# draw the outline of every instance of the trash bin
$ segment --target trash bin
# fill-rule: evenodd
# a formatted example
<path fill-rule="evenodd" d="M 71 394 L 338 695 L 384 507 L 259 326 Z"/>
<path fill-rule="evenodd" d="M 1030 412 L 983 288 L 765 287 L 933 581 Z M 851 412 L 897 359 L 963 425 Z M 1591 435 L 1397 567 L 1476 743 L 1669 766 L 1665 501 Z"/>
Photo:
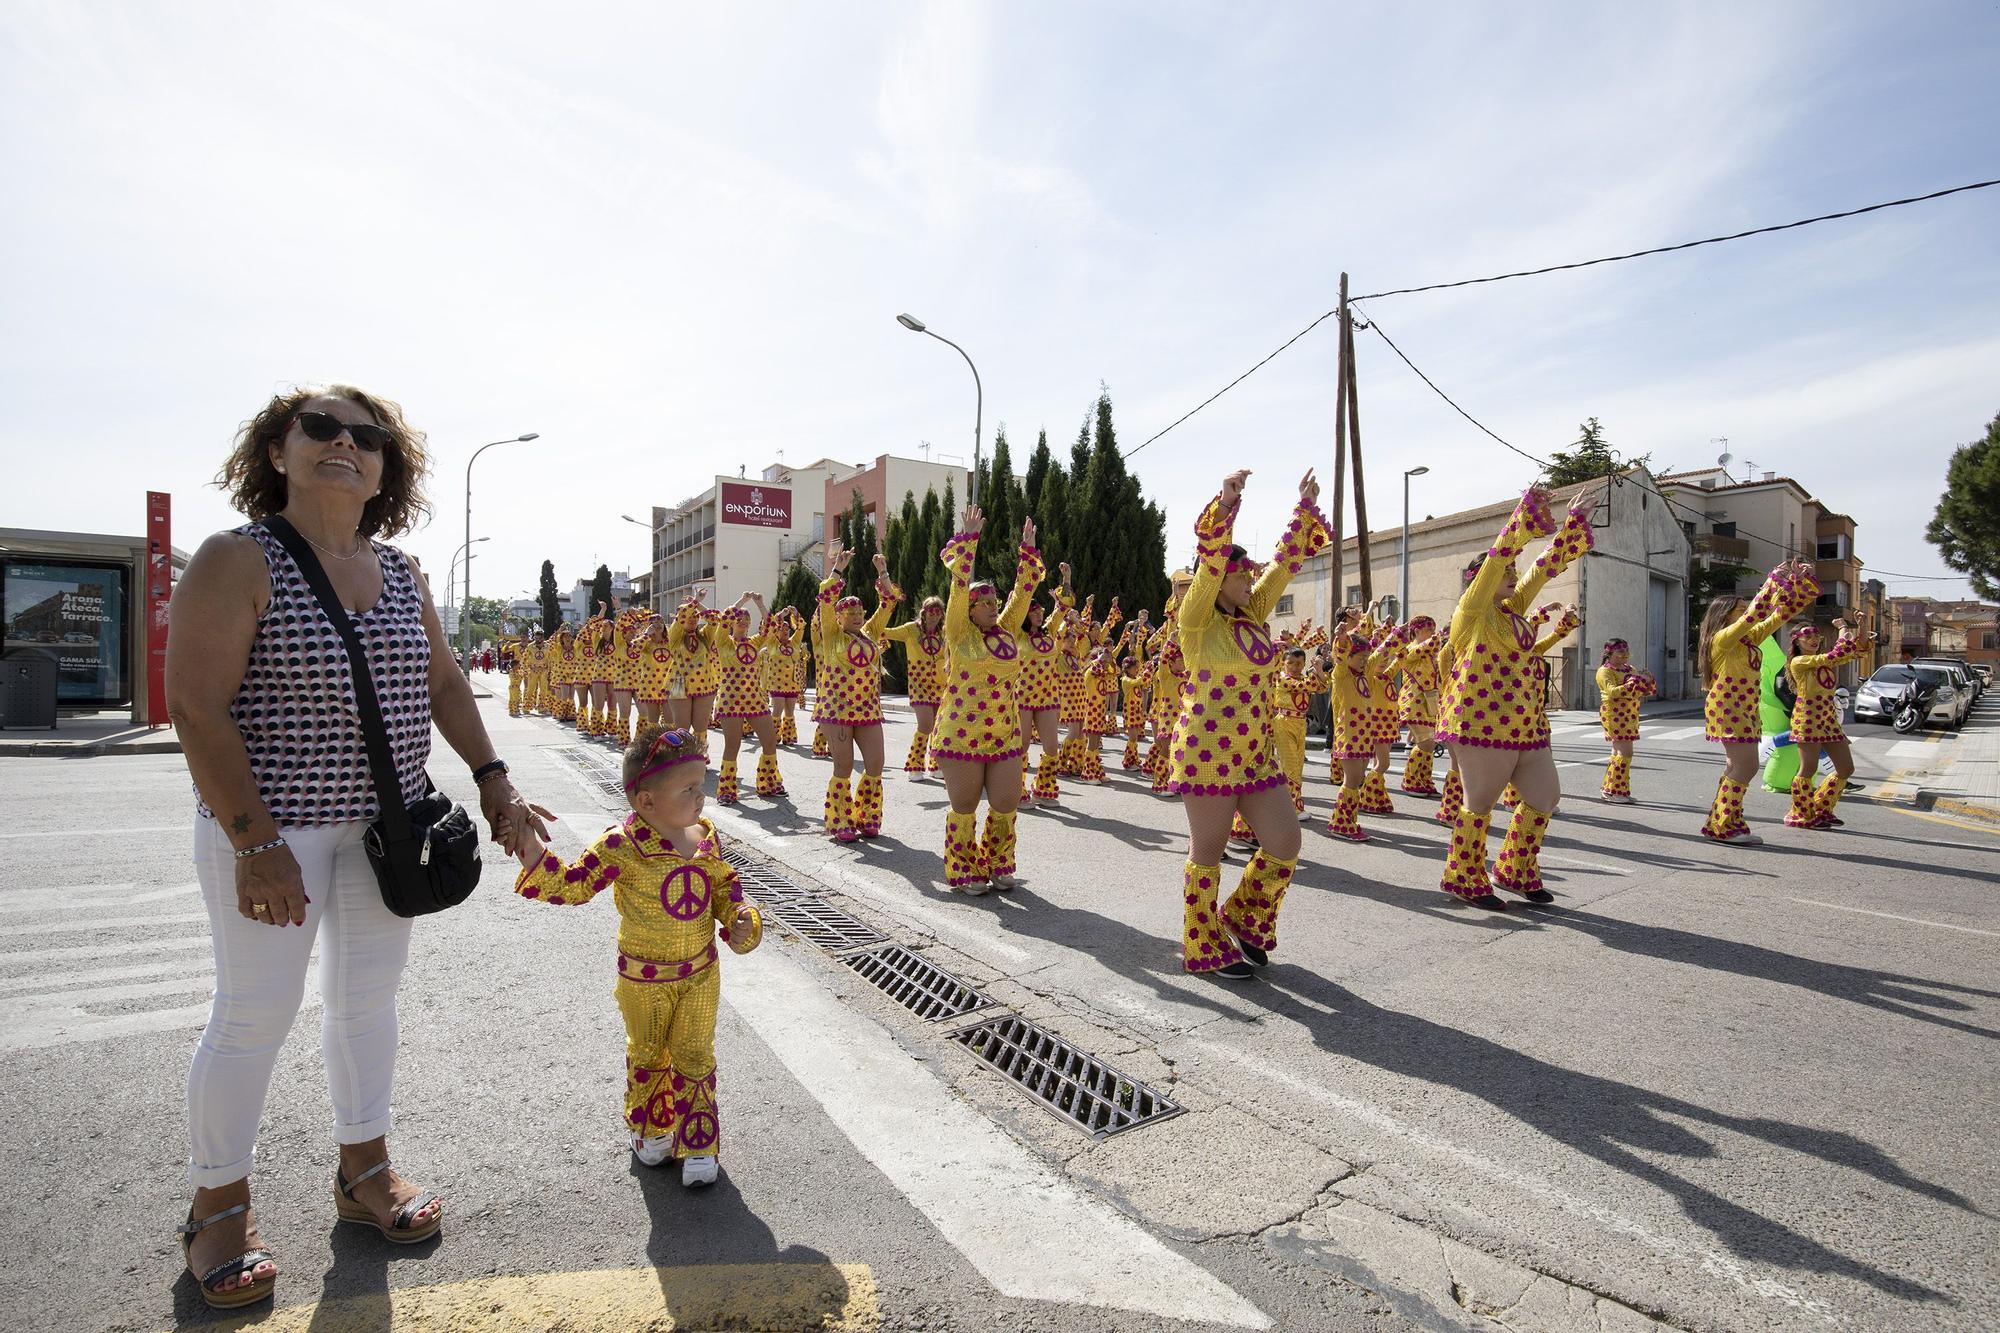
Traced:
<path fill-rule="evenodd" d="M 0 659 L 0 728 L 33 727 L 56 729 L 57 722 L 58 663 L 46 654 L 33 651 L 20 651 Z"/>

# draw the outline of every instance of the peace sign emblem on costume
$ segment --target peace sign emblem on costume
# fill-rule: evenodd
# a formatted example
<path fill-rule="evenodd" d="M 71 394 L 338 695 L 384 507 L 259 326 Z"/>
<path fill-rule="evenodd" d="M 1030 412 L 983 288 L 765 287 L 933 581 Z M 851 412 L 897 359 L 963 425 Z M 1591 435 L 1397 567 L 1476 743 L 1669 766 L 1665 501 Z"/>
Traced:
<path fill-rule="evenodd" d="M 663 909 L 677 921 L 696 921 L 708 911 L 711 894 L 711 881 L 705 870 L 696 864 L 677 867 L 664 878 L 659 895 Z"/>

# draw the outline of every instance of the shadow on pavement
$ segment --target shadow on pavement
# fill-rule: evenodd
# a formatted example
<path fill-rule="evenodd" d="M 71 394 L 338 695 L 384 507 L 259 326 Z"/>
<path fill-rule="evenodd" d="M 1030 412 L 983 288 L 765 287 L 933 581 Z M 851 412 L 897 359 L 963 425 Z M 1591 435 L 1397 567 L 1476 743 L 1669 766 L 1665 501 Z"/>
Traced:
<path fill-rule="evenodd" d="M 1296 1022 L 1323 1050 L 1409 1079 L 1451 1088 L 1486 1102 L 1497 1111 L 1674 1198 L 1689 1219 L 1714 1234 L 1732 1255 L 1773 1267 L 1844 1276 L 1904 1300 L 1957 1304 L 1947 1294 L 1829 1249 L 1803 1233 L 1680 1177 L 1654 1158 L 1715 1159 L 1716 1145 L 1676 1121 L 1695 1121 L 1864 1173 L 1874 1179 L 1977 1214 L 1978 1210 L 1953 1191 L 1910 1175 L 1879 1149 L 1851 1135 L 1764 1118 L 1729 1116 L 1683 1099 L 1565 1068 L 1471 1033 L 1375 1005 L 1297 965 L 1275 964 L 1260 975 L 1263 982 L 1238 992 L 1249 1002 Z"/>

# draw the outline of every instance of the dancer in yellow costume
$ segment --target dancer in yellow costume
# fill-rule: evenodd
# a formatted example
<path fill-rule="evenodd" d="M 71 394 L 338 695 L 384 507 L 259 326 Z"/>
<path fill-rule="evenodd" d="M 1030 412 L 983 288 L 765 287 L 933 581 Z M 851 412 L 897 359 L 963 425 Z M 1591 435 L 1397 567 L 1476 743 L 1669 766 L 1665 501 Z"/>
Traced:
<path fill-rule="evenodd" d="M 707 589 L 697 588 L 694 597 L 677 612 L 676 623 L 681 629 L 673 637 L 676 656 L 678 696 L 673 705 L 678 714 L 677 721 L 704 738 L 713 720 L 721 676 L 720 641 L 726 635 L 718 614 L 700 603 Z"/>
<path fill-rule="evenodd" d="M 1148 720 L 1148 690 L 1150 682 L 1149 670 L 1141 657 L 1129 655 L 1122 660 L 1120 678 L 1120 709 L 1126 744 L 1120 767 L 1129 771 L 1144 767 L 1143 750 Z M 1142 609 L 1138 622 L 1143 626 L 1147 612 Z"/>
<path fill-rule="evenodd" d="M 1627 640 L 1617 638 L 1606 641 L 1595 679 L 1601 697 L 1599 714 L 1604 736 L 1612 749 L 1601 788 L 1601 798 L 1608 803 L 1631 804 L 1630 775 L 1635 743 L 1640 735 L 1640 701 L 1657 693 L 1652 676 L 1631 666 Z"/>
<path fill-rule="evenodd" d="M 637 669 L 634 696 L 639 726 L 643 728 L 667 725 L 675 665 L 674 653 L 667 637 L 665 621 L 657 614 L 649 611 L 634 627 L 629 640 L 630 650 L 637 653 Z"/>
<path fill-rule="evenodd" d="M 786 794 L 778 770 L 776 729 L 771 716 L 766 678 L 769 623 L 761 595 L 747 591 L 721 619 L 728 633 L 720 640 L 722 669 L 716 715 L 724 737 L 724 750 L 717 781 L 718 802 L 731 805 L 738 801 L 737 760 L 744 731 L 754 732 L 761 748 L 754 786 L 758 797 L 771 798 Z M 759 623 L 753 637 L 748 606 L 755 605 Z"/>
<path fill-rule="evenodd" d="M 1326 830 L 1332 836 L 1356 843 L 1368 841 L 1358 822 L 1359 813 L 1380 811 L 1369 799 L 1380 776 L 1370 766 L 1388 747 L 1397 732 L 1397 700 L 1387 692 L 1387 674 L 1400 661 L 1408 632 L 1406 627 L 1387 627 L 1378 632 L 1373 621 L 1353 608 L 1343 608 L 1336 621 L 1332 650 L 1330 717 L 1333 731 L 1331 756 L 1340 765 L 1341 783 Z"/>
<path fill-rule="evenodd" d="M 868 616 L 859 597 L 843 595 L 845 570 L 853 553 L 830 543 L 828 565 L 833 572 L 820 584 L 814 628 L 814 654 L 819 667 L 814 719 L 826 730 L 835 769 L 824 802 L 825 830 L 841 843 L 880 834 L 883 810 L 882 775 L 884 764 L 881 703 L 881 634 L 901 596 L 886 577 L 886 556 L 875 556 L 878 605 L 874 615 Z M 862 755 L 864 774 L 849 790 L 856 748 Z"/>
<path fill-rule="evenodd" d="M 550 650 L 541 630 L 535 630 L 525 650 L 525 683 L 523 713 L 528 714 L 538 711 L 550 711 L 552 703 L 549 694 L 549 678 Z"/>
<path fill-rule="evenodd" d="M 1107 785 L 1108 779 L 1102 761 L 1101 747 L 1104 737 L 1114 733 L 1113 713 L 1119 675 L 1114 648 L 1109 644 L 1093 649 L 1085 662 L 1081 678 L 1082 709 L 1080 722 L 1081 746 L 1078 757 L 1078 780 L 1095 785 Z"/>
<path fill-rule="evenodd" d="M 574 635 L 566 624 L 558 628 L 555 640 L 548 651 L 548 671 L 549 715 L 559 722 L 568 720 L 571 714 L 571 700 L 574 665 Z"/>
<path fill-rule="evenodd" d="M 617 610 L 615 597 L 609 608 L 613 613 L 611 624 L 612 664 L 612 700 L 616 715 L 615 739 L 620 746 L 628 744 L 632 736 L 633 712 L 645 667 L 638 639 L 651 614 L 645 607 L 629 606 Z"/>
<path fill-rule="evenodd" d="M 1439 638 L 1433 618 L 1421 615 L 1411 621 L 1412 641 L 1404 650 L 1399 667 L 1402 679 L 1398 702 L 1398 721 L 1408 729 L 1408 748 L 1400 788 L 1406 793 L 1416 795 L 1438 795 L 1434 779 L 1435 731 L 1441 694 L 1439 663 Z"/>
<path fill-rule="evenodd" d="M 1704 836 L 1721 843 L 1756 845 L 1763 840 L 1750 830 L 1743 816 L 1743 798 L 1755 773 L 1762 728 L 1759 707 L 1761 688 L 1761 644 L 1786 621 L 1816 599 L 1819 589 L 1807 562 L 1793 560 L 1775 568 L 1753 600 L 1724 596 L 1711 603 L 1702 621 L 1698 667 L 1707 689 L 1704 713 L 1706 738 L 1724 746 L 1725 765 L 1708 818 L 1701 830 Z"/>
<path fill-rule="evenodd" d="M 503 643 L 501 647 L 502 661 L 509 679 L 508 708 L 510 717 L 522 716 L 526 666 L 525 654 L 519 643 Z"/>
<path fill-rule="evenodd" d="M 978 896 L 993 888 L 1006 891 L 1016 887 L 1016 821 L 1025 755 L 1017 681 L 1027 662 L 1021 635 L 1045 568 L 1034 546 L 1035 530 L 1032 518 L 1022 524 L 1013 589 L 1003 608 L 993 584 L 972 579 L 984 518 L 979 506 L 967 504 L 959 531 L 939 554 L 952 579 L 943 627 L 950 659 L 935 744 L 950 803 L 945 836 L 946 882 L 953 890 Z M 988 808 L 983 837 L 979 831 L 978 808 L 983 797 Z"/>
<path fill-rule="evenodd" d="M 1835 815 L 1835 807 L 1854 768 L 1850 744 L 1842 728 L 1836 690 L 1839 684 L 1835 668 L 1858 657 L 1873 639 L 1867 632 L 1857 636 L 1843 618 L 1833 621 L 1839 636 L 1830 651 L 1819 652 L 1822 640 L 1818 628 L 1808 625 L 1792 633 L 1792 656 L 1786 666 L 1796 694 L 1790 720 L 1791 735 L 1799 750 L 1799 769 L 1792 782 L 1792 805 L 1784 821 L 1787 825 L 1817 829 L 1841 826 L 1844 822 Z M 1814 788 L 1821 750 L 1832 759 L 1836 771 Z"/>
<path fill-rule="evenodd" d="M 720 988 L 717 936 L 737 954 L 747 954 L 762 942 L 762 914 L 745 900 L 737 874 L 723 858 L 719 834 L 701 814 L 705 755 L 698 735 L 643 729 L 624 755 L 624 780 L 631 815 L 598 837 L 576 861 L 567 864 L 541 846 L 524 851 L 515 890 L 522 898 L 558 906 L 581 905 L 610 888 L 620 914 L 615 991 L 627 1036 L 623 1122 L 633 1154 L 648 1167 L 679 1157 L 683 1185 L 704 1186 L 717 1179 L 720 1127 L 714 1035 Z"/>
<path fill-rule="evenodd" d="M 1295 812 L 1303 818 L 1305 814 L 1302 785 L 1304 766 L 1307 716 L 1311 698 L 1330 689 L 1329 676 L 1324 663 L 1309 667 L 1308 647 L 1300 640 L 1285 650 L 1283 670 L 1272 679 L 1273 727 L 1280 765 L 1290 788 Z"/>
<path fill-rule="evenodd" d="M 1407 624 L 1399 628 L 1387 627 L 1375 634 L 1375 642 L 1385 650 L 1371 653 L 1365 662 L 1371 688 L 1369 714 L 1372 754 L 1362 791 L 1361 812 L 1382 815 L 1395 812 L 1387 782 L 1393 744 L 1400 731 L 1400 694 L 1396 680 L 1413 629 Z M 1387 598 L 1379 599 L 1373 615 L 1385 612 Z"/>
<path fill-rule="evenodd" d="M 1153 739 L 1148 752 L 1146 767 L 1152 779 L 1152 791 L 1172 795 L 1170 755 L 1174 730 L 1180 711 L 1188 674 L 1179 641 L 1175 605 L 1170 604 L 1163 627 L 1155 636 L 1150 692 Z"/>
<path fill-rule="evenodd" d="M 1229 475 L 1196 524 L 1199 546 L 1196 574 L 1177 610 L 1177 633 L 1189 675 L 1170 753 L 1171 783 L 1183 801 L 1190 833 L 1189 857 L 1184 868 L 1184 965 L 1187 970 L 1235 979 L 1251 976 L 1276 946 L 1278 913 L 1297 861 L 1301 836 L 1278 761 L 1267 701 L 1278 652 L 1265 622 L 1291 578 L 1330 538 L 1316 504 L 1319 486 L 1310 470 L 1300 481 L 1296 507 L 1271 564 L 1260 570 L 1231 539 L 1248 470 Z M 1240 809 L 1261 844 L 1227 902 L 1217 909 L 1221 854 L 1234 816 Z"/>
<path fill-rule="evenodd" d="M 606 734 L 606 721 L 599 707 L 596 686 L 598 678 L 604 676 L 608 698 L 608 669 L 600 670 L 599 659 L 600 648 L 599 618 L 592 616 L 577 628 L 575 668 L 576 683 L 579 688 L 579 719 L 577 729 L 579 735 L 596 737 Z"/>
<path fill-rule="evenodd" d="M 1595 496 L 1579 496 L 1558 531 L 1547 492 L 1538 486 L 1527 491 L 1489 552 L 1476 559 L 1450 625 L 1448 643 L 1455 665 L 1442 696 L 1438 736 L 1452 747 L 1464 777 L 1464 804 L 1457 814 L 1441 889 L 1490 910 L 1506 910 L 1487 872 L 1486 847 L 1492 809 L 1503 788 L 1513 782 L 1525 798 L 1516 809 L 1502 851 L 1517 884 L 1535 884 L 1521 893 L 1535 903 L 1553 900 L 1539 885 L 1538 862 L 1541 841 L 1561 795 L 1546 719 L 1538 706 L 1545 692 L 1533 629 L 1521 613 L 1546 583 L 1590 548 Z M 1524 581 L 1516 576 L 1515 561 L 1532 539 L 1555 533 Z"/>
<path fill-rule="evenodd" d="M 1026 754 L 1023 758 L 1023 805 L 1031 800 L 1053 805 L 1060 800 L 1059 775 L 1061 752 L 1058 722 L 1060 713 L 1059 678 L 1060 641 L 1043 605 L 1036 601 L 1027 609 L 1020 643 L 1023 665 L 1013 681 L 1023 742 L 1039 744 L 1039 760 L 1035 766 L 1032 793 L 1028 792 Z M 1059 621 L 1061 604 L 1057 591 L 1051 590 L 1051 600 L 1058 608 Z M 1068 565 L 1062 565 L 1062 574 L 1067 579 Z"/>
<path fill-rule="evenodd" d="M 795 608 L 786 605 L 769 620 L 770 630 L 766 645 L 766 685 L 769 692 L 776 725 L 777 742 L 781 745 L 797 744 L 798 740 L 796 717 L 797 702 L 803 693 L 806 671 L 806 650 L 800 628 L 800 618 Z"/>
<path fill-rule="evenodd" d="M 930 749 L 943 688 L 946 663 L 946 647 L 943 632 L 945 604 L 942 599 L 927 596 L 920 605 L 913 620 L 887 630 L 886 640 L 902 644 L 905 650 L 908 699 L 917 718 L 917 729 L 903 770 L 914 779 L 938 768 Z"/>

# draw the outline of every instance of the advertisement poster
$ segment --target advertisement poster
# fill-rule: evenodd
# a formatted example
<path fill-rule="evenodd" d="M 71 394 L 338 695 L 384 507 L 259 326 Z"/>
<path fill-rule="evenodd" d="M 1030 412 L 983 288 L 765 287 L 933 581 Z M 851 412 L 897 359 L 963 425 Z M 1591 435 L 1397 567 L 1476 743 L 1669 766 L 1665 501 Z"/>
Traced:
<path fill-rule="evenodd" d="M 791 527 L 792 494 L 789 488 L 745 483 L 723 482 L 720 487 L 719 503 L 722 523 L 783 528 Z"/>
<path fill-rule="evenodd" d="M 67 705 L 99 704 L 107 706 L 130 703 L 127 567 L 89 562 L 7 560 L 0 563 L 0 616 L 4 616 L 4 652 L 35 648 L 56 658 L 59 664 L 58 702 Z"/>

